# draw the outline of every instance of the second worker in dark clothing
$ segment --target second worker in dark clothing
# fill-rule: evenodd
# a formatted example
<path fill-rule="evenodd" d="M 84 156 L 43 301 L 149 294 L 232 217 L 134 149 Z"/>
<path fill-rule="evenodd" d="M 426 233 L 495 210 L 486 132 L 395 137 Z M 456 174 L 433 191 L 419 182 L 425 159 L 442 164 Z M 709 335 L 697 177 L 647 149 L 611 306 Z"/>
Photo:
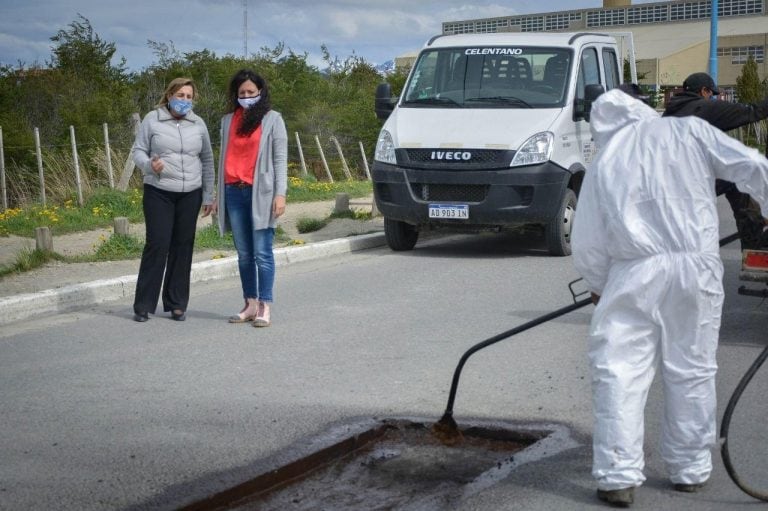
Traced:
<path fill-rule="evenodd" d="M 740 127 L 768 118 L 768 97 L 757 103 L 747 104 L 711 100 L 721 93 L 708 73 L 693 73 L 683 83 L 684 91 L 676 94 L 670 99 L 663 115 L 676 117 L 695 116 L 703 119 L 724 132 Z M 761 244 L 765 222 L 758 207 L 747 194 L 740 192 L 733 183 L 721 180 L 716 180 L 716 195 L 725 195 L 732 209 L 741 240 L 742 248 L 759 248 Z"/>

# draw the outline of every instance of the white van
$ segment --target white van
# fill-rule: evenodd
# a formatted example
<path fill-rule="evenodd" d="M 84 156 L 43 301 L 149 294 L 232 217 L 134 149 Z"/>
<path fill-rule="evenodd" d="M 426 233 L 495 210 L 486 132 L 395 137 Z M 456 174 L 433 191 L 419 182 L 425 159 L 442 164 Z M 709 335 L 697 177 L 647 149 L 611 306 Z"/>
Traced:
<path fill-rule="evenodd" d="M 544 228 L 548 251 L 553 255 L 569 255 L 571 224 L 586 163 L 590 161 L 595 151 L 588 124 L 590 100 L 603 91 L 622 84 L 622 58 L 616 38 L 607 34 L 585 33 L 492 33 L 432 37 L 421 51 L 399 98 L 392 98 L 389 84 L 381 84 L 376 91 L 376 113 L 385 121 L 376 146 L 372 175 L 376 205 L 385 218 L 385 235 L 391 250 L 412 250 L 422 230 L 438 228 L 472 232 L 537 224 Z"/>

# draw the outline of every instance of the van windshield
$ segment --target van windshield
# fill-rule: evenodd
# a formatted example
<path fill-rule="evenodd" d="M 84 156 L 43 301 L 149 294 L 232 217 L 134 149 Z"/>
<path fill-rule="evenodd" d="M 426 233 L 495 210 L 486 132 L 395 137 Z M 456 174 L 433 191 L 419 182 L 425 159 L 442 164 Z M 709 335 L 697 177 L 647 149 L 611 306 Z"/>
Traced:
<path fill-rule="evenodd" d="M 408 82 L 402 106 L 432 108 L 551 108 L 560 107 L 564 104 L 572 52 L 567 48 L 555 48 L 494 46 L 482 47 L 445 48 L 422 51 Z"/>

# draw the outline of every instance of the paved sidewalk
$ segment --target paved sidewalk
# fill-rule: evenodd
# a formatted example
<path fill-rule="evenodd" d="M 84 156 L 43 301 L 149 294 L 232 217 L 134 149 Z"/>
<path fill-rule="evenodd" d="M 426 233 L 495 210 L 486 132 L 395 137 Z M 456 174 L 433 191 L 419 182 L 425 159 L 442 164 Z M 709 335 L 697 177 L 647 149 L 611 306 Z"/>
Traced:
<path fill-rule="evenodd" d="M 61 312 L 130 296 L 134 291 L 139 260 L 88 263 L 63 263 L 55 261 L 35 270 L 0 278 L 0 325 L 25 319 L 33 314 Z M 288 204 L 285 214 L 279 224 L 292 241 L 275 244 L 276 266 L 383 245 L 383 217 L 377 217 L 370 220 L 334 219 L 318 231 L 300 234 L 295 226 L 301 218 L 326 218 L 332 213 L 335 200 Z M 235 251 L 219 250 L 196 251 L 193 262 L 192 282 L 196 282 L 238 275 Z M 101 241 L 112 233 L 110 228 L 54 237 L 54 250 L 65 255 L 91 254 Z M 0 238 L 0 264 L 10 264 L 23 247 L 34 248 L 34 240 L 25 238 Z M 144 231 L 143 223 L 130 227 L 132 236 L 143 237 Z M 200 218 L 198 229 L 210 225 L 211 218 Z M 363 206 L 352 206 L 356 209 L 368 209 Z"/>

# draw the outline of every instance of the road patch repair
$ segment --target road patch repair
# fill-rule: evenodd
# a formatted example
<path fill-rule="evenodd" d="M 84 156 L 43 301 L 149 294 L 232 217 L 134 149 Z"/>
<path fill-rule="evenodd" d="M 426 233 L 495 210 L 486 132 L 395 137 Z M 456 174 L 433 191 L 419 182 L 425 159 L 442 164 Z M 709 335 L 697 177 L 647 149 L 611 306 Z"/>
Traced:
<path fill-rule="evenodd" d="M 243 483 L 181 508 L 186 511 L 229 510 L 312 510 L 407 509 L 434 510 L 445 509 L 497 483 L 521 465 L 548 457 L 578 446 L 564 426 L 556 424 L 532 424 L 479 421 L 464 424 L 461 428 L 463 441 L 447 447 L 430 432 L 430 420 L 413 418 L 378 419 L 367 420 L 341 426 L 309 442 L 307 451 L 276 467 L 265 471 Z"/>

